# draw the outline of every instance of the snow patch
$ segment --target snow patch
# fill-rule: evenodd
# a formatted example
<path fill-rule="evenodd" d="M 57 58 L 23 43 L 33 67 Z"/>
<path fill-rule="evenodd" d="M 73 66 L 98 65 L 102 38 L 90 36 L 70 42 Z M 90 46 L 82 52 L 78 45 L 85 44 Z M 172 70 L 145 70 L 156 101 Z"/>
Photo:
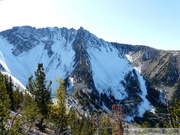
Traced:
<path fill-rule="evenodd" d="M 74 91 L 73 86 L 74 88 L 74 78 L 70 77 L 68 78 L 69 86 L 67 87 L 68 95 L 72 95 Z"/>
<path fill-rule="evenodd" d="M 159 90 L 160 92 L 159 99 L 162 103 L 167 104 L 166 98 L 164 93 L 166 93 L 162 91 L 164 90 Z"/>
<path fill-rule="evenodd" d="M 74 78 L 70 77 L 69 76 L 70 83 L 71 81 L 71 86 L 74 86 Z"/>
<path fill-rule="evenodd" d="M 177 51 L 173 51 L 172 54 L 173 52 L 173 56 L 176 56 L 180 53 Z"/>
<path fill-rule="evenodd" d="M 128 116 L 123 120 L 129 122 L 130 122 L 134 120 L 134 117 Z"/>
<path fill-rule="evenodd" d="M 139 111 L 139 115 L 140 117 L 143 116 L 144 112 L 148 110 L 150 110 L 148 111 L 152 110 L 151 104 L 150 103 L 147 99 L 146 96 L 147 94 L 146 83 L 142 75 L 136 71 L 139 81 L 141 90 L 142 90 L 142 94 L 140 94 L 140 95 L 143 100 L 140 104 L 138 108 Z"/>
<path fill-rule="evenodd" d="M 24 85 L 18 80 L 13 76 L 10 74 L 6 72 L 2 72 L 2 74 L 7 75 L 9 77 L 11 77 L 13 83 L 16 88 L 20 88 L 20 90 L 26 90 L 26 86 L 25 88 Z"/>
<path fill-rule="evenodd" d="M 152 105 L 151 107 L 151 111 L 149 111 L 155 114 L 155 109 Z"/>
<path fill-rule="evenodd" d="M 100 94 L 101 93 L 105 93 L 108 95 L 113 95 L 115 98 L 120 100 L 126 97 L 128 95 L 127 94 L 124 90 L 124 88 L 121 83 L 122 80 L 124 80 L 124 76 L 130 71 L 132 70 L 132 68 L 126 58 L 122 58 L 117 54 L 119 54 L 117 49 L 112 47 L 110 43 L 104 42 L 100 42 L 99 40 L 99 43 L 103 43 L 103 45 L 99 45 L 98 48 L 91 47 L 93 44 L 90 42 L 87 43 L 88 45 L 87 51 L 89 55 L 90 59 L 90 63 L 93 75 L 93 79 L 96 87 Z M 98 40 L 100 39 L 95 39 Z"/>
<path fill-rule="evenodd" d="M 140 62 L 136 62 L 138 63 L 138 66 L 134 66 L 134 70 L 135 68 L 140 74 L 141 72 L 142 66 Z M 133 63 L 133 61 L 137 60 L 130 55 L 131 54 L 126 54 L 126 58 L 132 63 Z M 138 57 L 137 56 L 137 58 L 138 58 Z"/>

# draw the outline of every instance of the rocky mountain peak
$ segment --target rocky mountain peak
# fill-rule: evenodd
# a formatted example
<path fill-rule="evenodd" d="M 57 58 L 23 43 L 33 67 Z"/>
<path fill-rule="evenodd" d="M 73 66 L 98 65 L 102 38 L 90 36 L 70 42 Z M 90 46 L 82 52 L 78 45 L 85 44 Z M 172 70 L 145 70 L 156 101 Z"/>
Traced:
<path fill-rule="evenodd" d="M 38 29 L 28 26 L 21 27 L 15 27 L 0 33 L 0 70 L 13 76 L 25 86 L 29 76 L 31 76 L 34 72 L 38 63 L 43 63 L 45 70 L 48 79 L 54 81 L 57 76 L 65 80 L 72 86 L 67 86 L 71 93 L 75 92 L 79 93 L 79 98 L 87 97 L 87 107 L 96 108 L 110 109 L 112 104 L 123 104 L 126 109 L 127 114 L 133 117 L 133 114 L 138 116 L 142 116 L 145 111 L 150 110 L 152 105 L 156 105 L 165 97 L 161 96 L 159 91 L 165 91 L 170 93 L 170 98 L 177 89 L 179 85 L 180 61 L 180 54 L 177 50 L 175 53 L 156 49 L 144 46 L 136 46 L 125 44 L 111 43 L 97 37 L 82 27 L 77 30 L 64 28 L 51 27 Z M 129 101 L 134 101 L 131 106 L 124 104 Z M 52 89 L 55 90 L 57 85 L 53 81 Z M 136 114 L 132 112 L 137 112 Z"/>

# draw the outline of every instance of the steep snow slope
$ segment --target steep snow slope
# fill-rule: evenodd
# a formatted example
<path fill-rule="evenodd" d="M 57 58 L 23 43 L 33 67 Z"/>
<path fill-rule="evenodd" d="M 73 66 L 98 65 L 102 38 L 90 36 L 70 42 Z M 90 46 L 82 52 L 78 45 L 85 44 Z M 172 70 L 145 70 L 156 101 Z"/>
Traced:
<path fill-rule="evenodd" d="M 84 46 L 86 47 L 87 53 L 89 57 L 89 62 L 91 67 L 93 78 L 96 88 L 97 89 L 99 93 L 106 93 L 108 96 L 112 95 L 115 99 L 120 100 L 125 100 L 128 98 L 128 94 L 125 87 L 123 86 L 122 81 L 126 79 L 125 78 L 127 74 L 133 72 L 134 69 L 131 64 L 126 57 L 125 53 L 122 52 L 124 51 L 120 51 L 110 43 L 104 41 L 104 40 L 100 39 L 93 35 L 91 35 L 91 36 L 85 44 Z M 150 110 L 151 110 L 151 103 L 146 99 L 147 93 L 146 82 L 144 78 L 140 73 L 137 69 L 135 72 L 138 76 L 134 77 L 138 81 L 140 90 L 139 95 L 142 100 L 138 106 L 139 106 L 137 112 L 138 110 L 137 116 L 142 116 L 145 111 Z"/>
<path fill-rule="evenodd" d="M 0 33 L 0 70 L 9 74 L 10 74 L 16 78 L 25 86 L 29 77 L 34 74 L 34 72 L 37 68 L 37 63 L 43 63 L 48 81 L 52 80 L 53 82 L 52 90 L 56 89 L 55 77 L 59 77 L 63 79 L 71 80 L 68 89 L 69 91 L 73 92 L 73 90 L 97 91 L 87 97 L 91 98 L 95 98 L 95 102 L 99 102 L 104 108 L 109 107 L 110 108 L 113 103 L 119 103 L 127 101 L 133 101 L 132 108 L 126 107 L 130 110 L 135 109 L 131 112 L 137 113 L 135 114 L 141 117 L 146 110 L 151 110 L 151 103 L 147 99 L 148 91 L 146 81 L 137 68 L 133 67 L 130 62 L 130 55 L 125 55 L 133 49 L 133 47 L 129 45 L 116 44 L 107 42 L 99 38 L 82 28 L 78 30 L 62 28 L 49 28 L 37 29 L 27 26 L 23 27 L 17 27 Z M 84 75 L 88 75 L 87 80 L 82 80 Z M 106 96 L 109 101 L 105 101 Z M 85 84 L 89 84 L 86 87 Z M 140 101 L 136 101 L 137 98 Z M 84 82 L 89 81 L 91 82 Z"/>
<path fill-rule="evenodd" d="M 74 69 L 73 64 L 74 66 L 74 61 L 73 63 L 75 53 L 72 47 L 72 42 L 73 44 L 74 39 L 67 41 L 64 36 L 63 38 L 61 35 L 54 35 L 54 37 L 51 37 L 53 41 L 53 45 L 51 47 L 51 53 L 52 51 L 51 57 L 49 57 L 48 52 L 49 50 L 45 48 L 45 41 L 51 40 L 49 38 L 45 36 L 40 39 L 36 38 L 39 40 L 39 44 L 27 51 L 23 51 L 22 53 L 17 56 L 15 56 L 11 51 L 15 48 L 13 44 L 11 44 L 1 36 L 0 37 L 0 57 L 1 57 L 0 61 L 1 65 L 5 68 L 5 71 L 11 74 L 15 77 L 25 86 L 29 77 L 34 74 L 34 72 L 37 68 L 37 64 L 39 63 L 43 63 L 45 68 L 46 75 L 48 80 L 52 80 L 54 82 L 53 84 L 53 88 L 54 90 L 56 84 L 54 81 L 56 77 L 60 77 L 64 79 L 69 75 L 71 74 Z"/>
<path fill-rule="evenodd" d="M 90 58 L 90 62 L 93 73 L 93 77 L 95 84 L 96 87 L 100 93 L 106 93 L 109 95 L 114 95 L 116 99 L 122 99 L 126 97 L 127 95 L 125 91 L 124 93 L 124 89 L 121 83 L 122 80 L 124 80 L 124 76 L 133 69 L 130 65 L 126 58 L 122 57 L 119 53 L 117 49 L 111 46 L 111 44 L 104 41 L 102 41 L 102 43 L 98 48 L 94 48 L 91 46 L 95 45 L 90 42 L 92 41 L 90 41 L 87 46 L 90 46 L 87 50 L 88 53 Z"/>

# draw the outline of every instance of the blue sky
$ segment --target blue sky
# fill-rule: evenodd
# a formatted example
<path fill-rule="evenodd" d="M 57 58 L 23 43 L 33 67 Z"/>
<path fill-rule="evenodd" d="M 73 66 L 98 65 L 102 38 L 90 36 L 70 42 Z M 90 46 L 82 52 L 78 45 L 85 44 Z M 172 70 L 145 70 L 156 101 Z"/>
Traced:
<path fill-rule="evenodd" d="M 11 28 L 14 26 L 19 26 L 28 25 L 38 27 L 52 27 L 56 26 L 61 27 L 73 28 L 77 29 L 82 26 L 83 27 L 98 37 L 103 39 L 107 41 L 123 43 L 134 44 L 145 45 L 160 49 L 171 50 L 180 50 L 180 0 L 0 0 L 0 31 Z"/>

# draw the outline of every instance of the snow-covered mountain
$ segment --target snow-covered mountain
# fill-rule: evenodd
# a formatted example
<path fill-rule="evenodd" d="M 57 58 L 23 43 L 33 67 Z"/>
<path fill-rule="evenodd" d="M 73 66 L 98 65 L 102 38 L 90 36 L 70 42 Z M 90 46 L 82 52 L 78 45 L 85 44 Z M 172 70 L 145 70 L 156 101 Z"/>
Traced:
<path fill-rule="evenodd" d="M 173 52 L 167 51 L 163 51 L 143 46 L 136 46 L 107 42 L 102 39 L 100 39 L 91 33 L 81 28 L 77 30 L 64 28 L 44 28 L 38 29 L 28 26 L 21 27 L 15 27 L 0 33 L 0 70 L 5 73 L 13 76 L 17 83 L 25 86 L 30 76 L 33 75 L 38 63 L 43 63 L 46 72 L 47 80 L 53 80 L 52 90 L 56 89 L 55 77 L 59 77 L 66 81 L 66 83 L 69 93 L 79 98 L 79 103 L 82 100 L 86 100 L 86 106 L 95 109 L 101 108 L 110 109 L 112 104 L 122 103 L 126 111 L 129 116 L 142 116 L 146 110 L 151 110 L 153 106 L 157 104 L 157 100 L 160 102 L 165 100 L 161 93 L 169 88 L 171 91 L 175 91 L 179 80 L 179 66 L 180 56 L 178 51 Z M 170 70 L 166 68 L 168 62 L 170 64 Z M 157 84 L 153 82 L 156 76 Z M 174 70 L 170 73 L 169 73 L 171 69 Z M 159 71 L 163 71 L 160 74 Z M 164 71 L 168 71 L 165 74 Z M 172 58 L 173 61 L 169 60 Z"/>

